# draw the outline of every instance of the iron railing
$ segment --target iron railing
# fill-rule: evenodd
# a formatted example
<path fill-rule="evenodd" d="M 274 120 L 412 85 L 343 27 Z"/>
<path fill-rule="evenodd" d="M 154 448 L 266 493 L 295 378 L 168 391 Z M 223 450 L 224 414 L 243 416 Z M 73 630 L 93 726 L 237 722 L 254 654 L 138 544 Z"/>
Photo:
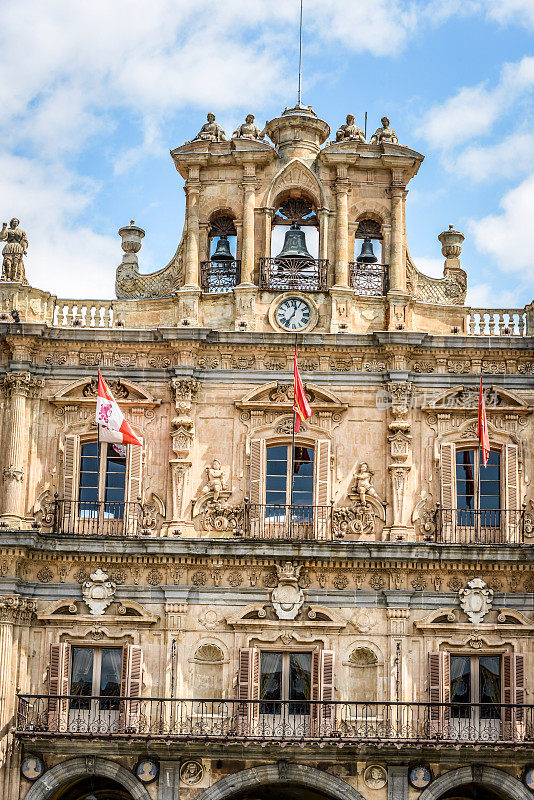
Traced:
<path fill-rule="evenodd" d="M 445 509 L 438 504 L 434 515 L 435 537 L 437 542 L 449 544 L 518 545 L 523 544 L 525 535 L 526 515 L 525 509 L 513 510 L 506 509 L 490 510 Z"/>
<path fill-rule="evenodd" d="M 327 287 L 328 259 L 322 259 L 278 258 L 260 258 L 259 289 L 279 291 L 291 290 L 314 291 L 325 291 Z"/>
<path fill-rule="evenodd" d="M 139 502 L 76 501 L 60 499 L 56 496 L 46 509 L 42 522 L 44 528 L 51 528 L 51 534 L 70 534 L 86 536 L 108 535 L 121 536 L 136 536 L 143 533 L 143 509 Z"/>
<path fill-rule="evenodd" d="M 355 262 L 349 262 L 350 278 L 350 285 L 358 294 L 363 296 L 378 297 L 385 296 L 389 289 L 389 266 L 382 264 L 370 264 Z"/>
<path fill-rule="evenodd" d="M 240 283 L 241 277 L 241 260 L 233 260 L 231 261 L 202 261 L 200 265 L 201 269 L 201 288 L 203 292 L 210 293 L 225 293 L 230 292 Z"/>
<path fill-rule="evenodd" d="M 244 538 L 261 539 L 304 540 L 328 540 L 332 538 L 333 527 L 333 505 L 309 506 L 266 504 L 252 504 L 245 497 L 244 532 Z"/>
<path fill-rule="evenodd" d="M 514 704 L 475 704 L 332 701 L 328 702 L 302 701 L 160 699 L 148 698 L 19 695 L 16 719 L 16 734 L 38 736 L 157 738 L 191 740 L 260 741 L 323 741 L 365 743 L 470 743 L 483 745 L 534 743 L 534 706 Z"/>

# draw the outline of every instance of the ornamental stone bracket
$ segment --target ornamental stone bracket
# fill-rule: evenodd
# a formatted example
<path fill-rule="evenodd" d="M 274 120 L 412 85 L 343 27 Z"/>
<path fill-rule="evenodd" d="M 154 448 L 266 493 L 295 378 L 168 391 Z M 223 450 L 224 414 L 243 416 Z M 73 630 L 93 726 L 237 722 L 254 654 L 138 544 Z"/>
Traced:
<path fill-rule="evenodd" d="M 467 582 L 467 587 L 459 590 L 458 594 L 461 607 L 471 622 L 478 625 L 482 622 L 485 616 L 491 609 L 494 594 L 492 589 L 487 588 L 486 584 L 481 578 L 474 578 Z"/>

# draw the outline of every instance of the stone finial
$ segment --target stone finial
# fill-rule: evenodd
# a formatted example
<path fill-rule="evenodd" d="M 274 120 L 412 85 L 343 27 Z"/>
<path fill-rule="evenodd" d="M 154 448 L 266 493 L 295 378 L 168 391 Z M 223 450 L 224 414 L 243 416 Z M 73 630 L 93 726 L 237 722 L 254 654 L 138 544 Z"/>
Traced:
<path fill-rule="evenodd" d="M 123 263 L 138 264 L 137 254 L 141 248 L 142 244 L 142 239 L 145 235 L 145 231 L 135 225 L 135 221 L 131 219 L 130 225 L 122 227 L 118 232 L 122 239 L 121 246 L 125 254 L 122 260 Z"/>
<path fill-rule="evenodd" d="M 6 222 L 4 222 L 0 231 L 0 241 L 7 241 L 2 251 L 3 260 L 1 282 L 15 282 L 27 285 L 28 283 L 25 274 L 25 270 L 23 260 L 23 256 L 27 254 L 28 242 L 26 233 L 18 227 L 20 221 L 16 218 L 12 218 L 8 227 Z"/>
<path fill-rule="evenodd" d="M 459 258 L 462 250 L 462 244 L 465 238 L 464 234 L 454 229 L 453 225 L 451 223 L 448 230 L 439 234 L 438 239 L 442 246 L 442 253 L 447 259 L 452 258 Z"/>
<path fill-rule="evenodd" d="M 232 135 L 232 139 L 239 138 L 261 140 L 265 138 L 265 130 L 261 131 L 254 123 L 255 117 L 253 114 L 247 114 L 245 123 L 241 124 Z"/>
<path fill-rule="evenodd" d="M 382 125 L 375 132 L 371 138 L 370 143 L 373 144 L 381 144 L 385 143 L 394 144 L 398 144 L 398 139 L 395 131 L 390 128 L 390 121 L 388 117 L 384 116 L 381 120 Z"/>
<path fill-rule="evenodd" d="M 355 116 L 349 113 L 346 118 L 346 124 L 341 125 L 336 134 L 336 141 L 355 141 L 365 143 L 365 138 L 364 134 L 361 130 L 355 123 Z"/>
<path fill-rule="evenodd" d="M 203 125 L 198 134 L 194 137 L 193 141 L 203 140 L 217 142 L 222 141 L 226 141 L 226 135 L 222 128 L 215 120 L 215 115 L 211 112 L 207 114 L 207 122 Z"/>

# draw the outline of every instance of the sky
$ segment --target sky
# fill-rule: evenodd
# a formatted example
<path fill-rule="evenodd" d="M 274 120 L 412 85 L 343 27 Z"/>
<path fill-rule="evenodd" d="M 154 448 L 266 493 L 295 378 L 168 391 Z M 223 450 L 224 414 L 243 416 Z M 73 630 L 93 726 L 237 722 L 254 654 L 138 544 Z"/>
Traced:
<path fill-rule="evenodd" d="M 229 136 L 251 111 L 260 125 L 296 103 L 299 0 L 47 0 L 19 0 L 2 4 L 0 31 L 0 222 L 18 216 L 30 242 L 25 268 L 31 284 L 66 298 L 113 298 L 115 271 L 122 258 L 118 229 L 132 219 L 147 232 L 139 256 L 141 272 L 157 270 L 169 262 L 181 237 L 184 209 L 183 185 L 168 152 L 194 136 L 204 122 L 207 111 L 213 111 Z M 333 134 L 350 111 L 362 128 L 366 110 L 371 133 L 386 113 L 401 142 L 426 155 L 407 197 L 408 246 L 418 268 L 430 275 L 441 275 L 443 262 L 437 237 L 451 223 L 466 235 L 461 261 L 469 276 L 468 303 L 480 307 L 520 307 L 534 298 L 534 0 L 304 0 L 303 102 L 329 123 Z"/>

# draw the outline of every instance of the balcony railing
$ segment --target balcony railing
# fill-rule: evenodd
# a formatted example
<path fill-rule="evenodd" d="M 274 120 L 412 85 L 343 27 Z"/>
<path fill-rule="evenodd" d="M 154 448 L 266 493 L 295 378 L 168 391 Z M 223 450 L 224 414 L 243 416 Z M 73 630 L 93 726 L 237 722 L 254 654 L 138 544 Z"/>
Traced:
<path fill-rule="evenodd" d="M 118 536 L 136 536 L 142 534 L 143 513 L 141 504 L 137 502 L 74 501 L 55 498 L 48 506 L 42 522 L 44 528 L 50 528 L 52 534 L 69 534 L 87 536 L 109 535 Z"/>
<path fill-rule="evenodd" d="M 328 259 L 323 259 L 277 258 L 260 258 L 259 289 L 278 291 L 293 290 L 312 291 L 325 291 L 327 287 L 327 281 Z"/>
<path fill-rule="evenodd" d="M 230 292 L 240 283 L 241 277 L 241 260 L 234 260 L 230 261 L 201 261 L 201 288 L 203 292 L 210 293 L 226 293 Z"/>
<path fill-rule="evenodd" d="M 245 503 L 244 526 L 244 538 L 260 539 L 305 540 L 331 540 L 334 528 L 333 522 L 334 518 L 333 504 L 322 506 L 307 506 L 264 504 L 251 504 L 246 498 Z"/>
<path fill-rule="evenodd" d="M 516 545 L 523 544 L 525 539 L 526 513 L 525 509 L 515 510 L 486 510 L 446 509 L 438 506 L 435 513 L 435 537 L 437 542 L 449 544 Z"/>
<path fill-rule="evenodd" d="M 368 264 L 357 262 L 349 262 L 350 276 L 350 285 L 359 295 L 373 297 L 381 297 L 387 294 L 389 287 L 389 266 L 382 264 Z"/>
<path fill-rule="evenodd" d="M 16 734 L 32 736 L 158 738 L 189 740 L 260 741 L 307 741 L 311 743 L 322 741 L 384 744 L 391 743 L 469 743 L 481 745 L 534 743 L 534 707 L 529 705 L 453 704 L 335 701 L 331 702 L 173 699 L 25 695 L 18 698 Z"/>

